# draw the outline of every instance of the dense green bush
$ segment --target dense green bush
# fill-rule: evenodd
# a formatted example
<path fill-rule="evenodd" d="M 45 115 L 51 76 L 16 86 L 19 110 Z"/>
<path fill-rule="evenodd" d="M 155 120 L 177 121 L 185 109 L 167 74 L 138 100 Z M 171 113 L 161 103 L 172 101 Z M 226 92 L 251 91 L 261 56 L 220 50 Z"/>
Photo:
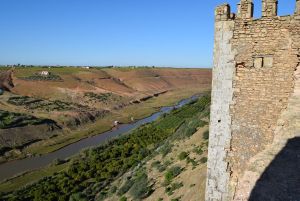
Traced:
<path fill-rule="evenodd" d="M 180 159 L 178 160 L 183 160 L 187 158 L 188 154 L 187 152 L 181 152 L 178 157 Z"/>
<path fill-rule="evenodd" d="M 174 178 L 178 176 L 182 171 L 182 168 L 178 166 L 174 166 L 170 168 L 170 170 L 169 168 L 165 174 L 165 184 L 170 184 Z"/>
<path fill-rule="evenodd" d="M 68 201 L 88 201 L 87 197 L 83 194 L 81 193 L 76 193 L 70 196 L 70 200 Z"/>
<path fill-rule="evenodd" d="M 118 195 L 122 195 L 126 193 L 127 193 L 134 183 L 134 181 L 130 179 L 128 180 L 127 180 L 123 186 L 119 189 L 118 194 Z"/>
<path fill-rule="evenodd" d="M 193 150 L 193 152 L 199 154 L 197 155 L 202 155 L 203 153 L 203 151 L 201 147 L 195 147 Z"/>
<path fill-rule="evenodd" d="M 120 199 L 120 201 L 127 201 L 127 198 L 124 196 L 123 195 Z"/>
<path fill-rule="evenodd" d="M 209 130 L 206 130 L 203 135 L 203 139 L 206 140 L 210 139 L 209 138 Z"/>
<path fill-rule="evenodd" d="M 168 165 L 168 164 L 165 163 L 163 164 L 162 165 L 160 161 L 156 161 L 152 163 L 151 166 L 152 168 L 156 168 L 159 172 L 161 172 L 165 171 Z"/>
<path fill-rule="evenodd" d="M 131 188 L 129 192 L 131 196 L 135 199 L 141 199 L 147 197 L 152 191 L 151 186 L 149 186 L 148 177 L 146 173 L 143 173 L 136 178 L 135 177 L 134 183 Z"/>
<path fill-rule="evenodd" d="M 207 161 L 207 157 L 204 157 L 200 159 L 201 164 L 202 163 L 206 163 Z"/>

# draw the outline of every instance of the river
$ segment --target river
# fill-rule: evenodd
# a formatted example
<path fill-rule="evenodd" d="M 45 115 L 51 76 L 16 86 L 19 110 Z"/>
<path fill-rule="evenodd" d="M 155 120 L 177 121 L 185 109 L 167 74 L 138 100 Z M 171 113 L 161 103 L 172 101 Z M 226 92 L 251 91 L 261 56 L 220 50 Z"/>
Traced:
<path fill-rule="evenodd" d="M 82 150 L 88 148 L 98 146 L 106 142 L 106 141 L 127 133 L 136 128 L 144 124 L 152 122 L 158 119 L 162 114 L 170 112 L 176 108 L 179 108 L 196 99 L 200 96 L 193 96 L 191 97 L 180 101 L 177 105 L 173 106 L 162 107 L 159 111 L 155 113 L 150 116 L 132 123 L 119 125 L 118 127 L 109 131 L 87 138 L 83 139 L 79 141 L 62 148 L 62 149 L 40 156 L 32 157 L 14 161 L 8 162 L 0 165 L 0 181 L 11 178 L 14 176 L 30 171 L 42 168 L 52 163 L 56 159 L 66 159 L 77 154 Z"/>

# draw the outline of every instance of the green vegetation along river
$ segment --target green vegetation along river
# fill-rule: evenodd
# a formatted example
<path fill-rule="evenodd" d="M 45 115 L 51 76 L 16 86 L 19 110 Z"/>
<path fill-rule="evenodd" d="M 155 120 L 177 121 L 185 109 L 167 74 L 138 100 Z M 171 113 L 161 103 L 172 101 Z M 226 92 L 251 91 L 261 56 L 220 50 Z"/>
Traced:
<path fill-rule="evenodd" d="M 186 132 L 193 134 L 199 126 L 202 126 L 208 122 L 198 121 L 189 122 L 197 115 L 208 116 L 209 112 L 210 97 L 205 95 L 198 99 L 194 97 L 190 99 L 182 101 L 176 107 L 165 107 L 160 112 L 142 120 L 141 124 L 146 124 L 136 128 L 139 124 L 132 125 L 131 129 L 127 129 L 123 128 L 122 134 L 134 129 L 129 135 L 124 135 L 108 142 L 96 148 L 86 150 L 71 159 L 71 165 L 64 171 L 54 174 L 53 176 L 44 178 L 38 182 L 11 194 L 1 195 L 3 200 L 61 200 L 77 200 L 82 197 L 80 200 L 100 199 L 100 192 L 103 192 L 110 182 L 127 171 L 131 168 L 139 164 L 141 160 L 150 155 L 161 146 L 164 141 L 175 133 L 179 128 L 184 127 Z"/>
<path fill-rule="evenodd" d="M 158 112 L 146 118 L 140 120 L 134 123 L 121 125 L 116 129 L 88 138 L 79 141 L 54 152 L 37 157 L 33 157 L 20 160 L 13 161 L 2 164 L 0 164 L 0 181 L 7 179 L 25 172 L 30 171 L 44 167 L 48 165 L 57 159 L 65 159 L 76 154 L 81 150 L 88 147 L 97 146 L 106 141 L 113 138 L 126 133 L 133 129 L 138 127 L 142 125 L 153 121 L 157 119 L 161 115 L 169 112 L 175 108 L 181 107 L 186 104 L 198 97 L 193 95 L 193 97 L 180 101 L 176 106 L 164 107 Z"/>

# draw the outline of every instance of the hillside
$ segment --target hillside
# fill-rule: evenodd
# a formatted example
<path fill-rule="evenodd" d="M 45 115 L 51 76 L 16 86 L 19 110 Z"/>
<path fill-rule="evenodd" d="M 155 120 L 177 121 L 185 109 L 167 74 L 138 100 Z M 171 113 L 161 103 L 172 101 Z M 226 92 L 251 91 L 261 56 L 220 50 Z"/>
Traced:
<path fill-rule="evenodd" d="M 206 169 L 208 137 L 209 133 L 208 128 L 210 101 L 210 97 L 206 95 L 186 105 L 160 117 L 158 120 L 140 127 L 128 134 L 111 141 L 101 146 L 83 151 L 78 155 L 67 161 L 62 161 L 58 163 L 41 170 L 39 172 L 47 172 L 49 169 L 57 167 L 55 172 L 34 183 L 32 178 L 35 173 L 29 173 L 28 181 L 25 181 L 26 175 L 22 177 L 16 178 L 0 185 L 0 190 L 11 193 L 6 194 L 2 194 L 2 199 L 11 201 L 16 200 L 92 200 L 102 201 L 105 200 L 109 201 L 128 200 L 176 200 L 187 201 L 203 199 L 204 193 L 204 186 L 206 175 Z M 13 192 L 10 192 L 25 185 L 28 185 L 24 188 Z M 22 182 L 22 186 L 18 185 Z"/>
<path fill-rule="evenodd" d="M 0 97 L 1 112 L 0 117 L 2 121 L 0 128 L 0 152 L 2 161 L 29 156 L 33 154 L 41 154 L 51 152 L 85 137 L 97 134 L 110 129 L 115 121 L 126 123 L 147 116 L 156 111 L 159 107 L 172 104 L 182 99 L 210 89 L 211 71 L 207 69 L 183 69 L 161 68 L 93 68 L 89 69 L 77 68 L 16 68 L 13 79 L 15 87 L 11 93 L 6 93 Z M 43 72 L 49 73 L 45 76 L 41 74 Z"/>

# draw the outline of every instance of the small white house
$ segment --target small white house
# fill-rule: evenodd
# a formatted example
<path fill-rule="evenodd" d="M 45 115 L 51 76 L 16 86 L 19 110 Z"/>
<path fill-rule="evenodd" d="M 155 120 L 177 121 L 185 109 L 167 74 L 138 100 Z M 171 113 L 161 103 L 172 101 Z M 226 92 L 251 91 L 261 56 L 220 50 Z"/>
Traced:
<path fill-rule="evenodd" d="M 47 71 L 41 71 L 39 74 L 43 76 L 49 76 L 50 73 Z"/>

